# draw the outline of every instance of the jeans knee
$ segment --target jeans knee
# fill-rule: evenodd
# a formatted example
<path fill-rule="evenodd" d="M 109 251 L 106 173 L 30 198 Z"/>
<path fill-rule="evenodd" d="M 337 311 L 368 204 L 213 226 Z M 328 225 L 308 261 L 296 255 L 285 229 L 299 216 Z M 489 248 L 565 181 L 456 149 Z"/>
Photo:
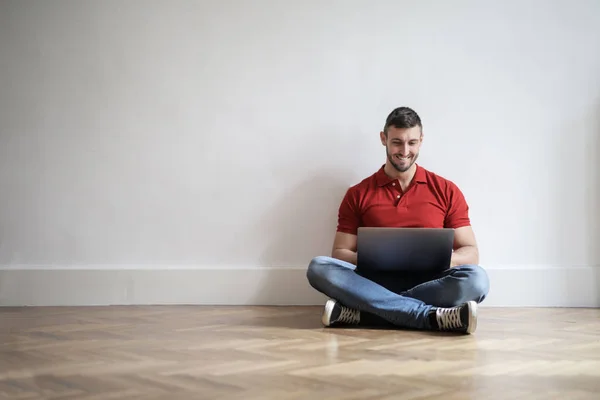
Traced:
<path fill-rule="evenodd" d="M 317 256 L 312 259 L 308 266 L 306 275 L 309 283 L 315 288 L 319 288 L 321 282 L 327 279 L 328 268 L 327 267 L 331 262 L 331 258 L 324 256 Z"/>
<path fill-rule="evenodd" d="M 490 285 L 489 277 L 485 269 L 478 265 L 464 265 L 459 268 L 466 273 L 467 277 L 465 281 L 464 293 L 467 298 L 466 301 L 475 301 L 479 303 L 485 299 L 489 293 Z"/>
<path fill-rule="evenodd" d="M 350 275 L 354 273 L 355 265 L 345 261 L 326 256 L 317 256 L 310 261 L 306 274 L 308 281 L 312 287 L 319 291 L 333 297 L 332 290 L 335 292 L 334 288 L 349 283 Z"/>

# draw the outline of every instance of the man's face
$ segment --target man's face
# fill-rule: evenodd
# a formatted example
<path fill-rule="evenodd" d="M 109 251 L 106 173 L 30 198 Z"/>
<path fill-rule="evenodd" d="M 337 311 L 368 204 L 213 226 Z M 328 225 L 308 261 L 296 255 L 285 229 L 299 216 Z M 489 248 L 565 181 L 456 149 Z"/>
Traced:
<path fill-rule="evenodd" d="M 387 157 L 392 166 L 399 172 L 406 172 L 416 162 L 422 142 L 422 133 L 420 127 L 406 128 L 406 129 L 389 126 L 387 134 L 387 139 L 383 132 L 380 133 L 382 143 L 386 148 Z"/>

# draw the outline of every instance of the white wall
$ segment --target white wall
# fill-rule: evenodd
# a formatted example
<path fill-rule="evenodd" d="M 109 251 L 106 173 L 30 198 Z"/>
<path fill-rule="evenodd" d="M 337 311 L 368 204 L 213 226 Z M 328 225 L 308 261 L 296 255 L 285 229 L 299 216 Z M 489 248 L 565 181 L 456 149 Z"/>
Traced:
<path fill-rule="evenodd" d="M 600 305 L 600 1 L 303 1 L 0 1 L 0 304 L 87 304 L 165 302 L 220 303 L 321 303 L 306 283 L 303 271 L 312 256 L 330 253 L 338 205 L 347 187 L 375 171 L 385 160 L 378 133 L 389 110 L 407 104 L 422 114 L 426 134 L 420 160 L 423 166 L 457 182 L 468 198 L 484 264 L 490 271 L 492 287 L 488 305 Z"/>

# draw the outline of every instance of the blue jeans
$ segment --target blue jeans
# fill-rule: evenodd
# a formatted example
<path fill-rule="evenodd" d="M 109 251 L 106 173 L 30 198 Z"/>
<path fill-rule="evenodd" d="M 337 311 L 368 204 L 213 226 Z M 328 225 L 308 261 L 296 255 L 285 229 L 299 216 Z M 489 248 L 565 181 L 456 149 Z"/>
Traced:
<path fill-rule="evenodd" d="M 318 291 L 338 301 L 344 306 L 361 311 L 361 322 L 369 318 L 375 325 L 377 320 L 396 326 L 415 329 L 432 329 L 428 315 L 432 307 L 453 307 L 469 301 L 482 302 L 489 292 L 489 279 L 484 269 L 476 265 L 463 265 L 435 274 L 410 274 L 395 272 L 369 272 L 357 270 L 355 265 L 335 258 L 320 256 L 310 262 L 307 273 L 307 278 L 311 286 Z"/>

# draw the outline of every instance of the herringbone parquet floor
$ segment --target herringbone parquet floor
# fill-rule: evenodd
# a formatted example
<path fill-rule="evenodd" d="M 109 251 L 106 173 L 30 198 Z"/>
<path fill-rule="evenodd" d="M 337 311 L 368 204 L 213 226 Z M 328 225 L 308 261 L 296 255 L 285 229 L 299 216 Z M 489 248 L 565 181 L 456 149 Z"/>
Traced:
<path fill-rule="evenodd" d="M 481 308 L 478 331 L 470 336 L 378 329 L 325 329 L 320 324 L 320 307 L 232 307 L 148 306 L 143 307 L 33 308 L 0 308 L 0 399 L 170 399 L 445 399 L 600 399 L 600 309 L 507 309 Z"/>

